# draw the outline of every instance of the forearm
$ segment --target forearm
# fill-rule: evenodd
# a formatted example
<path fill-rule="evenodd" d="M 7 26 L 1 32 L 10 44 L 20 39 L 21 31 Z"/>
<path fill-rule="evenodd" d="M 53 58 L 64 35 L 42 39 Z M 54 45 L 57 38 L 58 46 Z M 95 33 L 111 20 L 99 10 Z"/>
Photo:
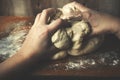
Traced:
<path fill-rule="evenodd" d="M 49 48 L 53 46 L 50 43 L 49 45 L 49 41 L 51 37 L 58 28 L 59 30 L 60 25 L 63 23 L 61 19 L 58 19 L 48 24 L 47 24 L 50 17 L 54 16 L 50 14 L 56 13 L 56 10 L 51 8 L 47 8 L 49 9 L 43 10 L 44 11 L 40 14 L 38 14 L 35 20 L 35 22 L 29 32 L 20 50 L 12 57 L 8 59 L 2 63 L 0 65 L 0 78 L 3 77 L 8 77 L 15 76 L 17 74 L 21 75 L 22 73 L 22 75 L 27 74 L 25 73 L 31 69 L 30 67 L 32 67 L 32 69 L 35 65 L 36 67 L 36 63 L 40 62 L 42 63 L 39 63 L 43 65 L 42 61 L 45 60 L 43 61 L 50 59 L 50 57 L 54 54 L 47 53 L 50 52 L 51 52 L 51 48 Z M 0 80 L 4 80 L 2 79 L 0 79 Z"/>
<path fill-rule="evenodd" d="M 29 56 L 25 56 L 22 54 L 26 54 L 28 53 L 23 53 L 19 52 L 17 53 L 12 57 L 8 59 L 2 63 L 0 65 L 0 79 L 3 78 L 12 78 L 16 76 L 17 77 L 18 76 L 22 76 L 31 71 L 31 67 L 32 69 L 35 65 L 36 66 L 38 60 L 37 57 L 33 56 L 27 57 Z"/>

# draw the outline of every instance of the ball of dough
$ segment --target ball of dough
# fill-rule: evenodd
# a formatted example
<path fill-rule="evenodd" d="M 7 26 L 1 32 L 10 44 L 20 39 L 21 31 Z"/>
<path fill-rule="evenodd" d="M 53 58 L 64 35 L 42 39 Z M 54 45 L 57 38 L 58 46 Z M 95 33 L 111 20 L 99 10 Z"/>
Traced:
<path fill-rule="evenodd" d="M 65 29 L 59 29 L 52 37 L 51 39 L 53 44 L 54 44 L 56 48 L 61 49 L 67 49 L 71 46 L 69 46 L 71 43 L 71 41 Z"/>
<path fill-rule="evenodd" d="M 54 60 L 62 59 L 63 58 L 67 56 L 67 51 L 61 51 L 57 53 L 51 58 Z"/>
<path fill-rule="evenodd" d="M 66 54 L 68 54 L 72 56 L 77 56 L 89 53 L 95 50 L 99 47 L 103 40 L 103 36 L 104 35 L 100 36 L 93 37 L 88 40 L 84 39 L 84 37 L 90 33 L 90 29 L 87 23 L 83 20 L 82 19 L 80 13 L 80 12 L 76 7 L 69 5 L 65 5 L 67 6 L 62 7 L 64 8 L 58 9 L 58 11 L 53 19 L 61 18 L 66 20 L 72 25 L 68 27 L 64 26 L 62 26 L 62 28 L 58 30 L 57 31 L 54 35 L 53 35 L 51 40 L 55 47 L 61 50 L 61 51 L 55 54 L 52 59 L 56 60 L 57 59 L 62 59 L 60 58 L 65 57 Z"/>

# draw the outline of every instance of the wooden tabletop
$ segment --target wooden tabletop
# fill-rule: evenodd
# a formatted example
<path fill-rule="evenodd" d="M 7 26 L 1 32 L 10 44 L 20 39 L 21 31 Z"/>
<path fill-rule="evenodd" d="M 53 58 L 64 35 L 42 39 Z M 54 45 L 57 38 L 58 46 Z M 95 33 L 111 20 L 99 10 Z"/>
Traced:
<path fill-rule="evenodd" d="M 103 64 L 99 62 L 99 57 L 96 56 L 101 53 L 103 54 L 108 52 L 109 54 L 109 51 L 112 55 L 112 51 L 118 53 L 120 53 L 120 42 L 117 38 L 112 35 L 108 35 L 110 36 L 107 36 L 103 44 L 99 49 L 94 52 L 91 53 L 87 55 L 77 57 L 73 57 L 69 56 L 64 59 L 60 60 L 47 62 L 42 62 L 44 63 L 43 65 L 39 64 L 37 66 L 39 67 L 35 70 L 34 70 L 32 75 L 35 76 L 85 76 L 90 77 L 88 76 L 97 77 L 112 77 L 110 76 L 115 77 L 120 76 L 120 61 L 114 65 L 115 64 L 107 64 L 109 63 L 109 59 L 108 58 L 108 63 Z M 31 24 L 31 26 L 34 20 L 34 17 L 23 17 L 7 16 L 0 16 L 0 32 L 4 32 L 8 27 L 10 27 L 11 24 L 16 24 L 21 21 L 24 21 L 26 26 L 27 25 Z M 88 62 L 87 65 L 82 65 L 80 64 L 82 60 L 84 63 L 84 60 L 94 60 L 100 64 L 94 65 L 92 65 L 88 64 L 92 62 Z M 118 54 L 118 60 L 120 59 Z M 113 58 L 114 60 L 114 57 Z"/>

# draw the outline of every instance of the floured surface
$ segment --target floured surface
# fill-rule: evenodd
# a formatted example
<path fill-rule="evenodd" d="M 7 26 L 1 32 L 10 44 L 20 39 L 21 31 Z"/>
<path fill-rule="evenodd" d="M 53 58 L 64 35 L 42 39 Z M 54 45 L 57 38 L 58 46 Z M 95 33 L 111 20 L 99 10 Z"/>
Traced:
<path fill-rule="evenodd" d="M 117 50 L 105 52 L 95 52 L 94 54 L 90 55 L 83 56 L 70 58 L 66 59 L 66 61 L 61 62 L 53 64 L 48 66 L 48 69 L 55 70 L 75 70 L 88 69 L 92 68 L 92 69 L 96 68 L 100 68 L 101 66 L 101 68 L 110 67 L 115 67 L 120 66 L 120 56 L 119 52 L 120 54 L 120 49 L 115 49 Z"/>
<path fill-rule="evenodd" d="M 12 29 L 8 32 L 7 33 L 9 34 L 4 37 L 0 39 L 0 61 L 3 61 L 12 56 L 20 49 L 25 38 L 29 30 L 29 26 L 27 25 L 26 27 L 26 22 L 25 21 L 21 21 L 16 24 L 12 24 L 13 29 Z"/>
<path fill-rule="evenodd" d="M 67 71 L 71 70 L 75 71 L 74 70 L 92 69 L 94 70 L 94 69 L 96 70 L 100 68 L 102 69 L 100 70 L 103 70 L 107 68 L 111 68 L 111 71 L 113 67 L 114 68 L 120 67 L 120 43 L 119 39 L 118 39 L 112 35 L 108 35 L 105 39 L 104 43 L 103 43 L 99 49 L 89 54 L 81 56 L 75 57 L 70 57 L 70 56 L 65 59 L 66 60 L 61 60 L 61 62 L 57 61 L 59 62 L 54 62 L 54 63 L 49 65 L 49 67 L 46 67 L 50 70 L 66 70 L 64 71 L 68 70 Z"/>

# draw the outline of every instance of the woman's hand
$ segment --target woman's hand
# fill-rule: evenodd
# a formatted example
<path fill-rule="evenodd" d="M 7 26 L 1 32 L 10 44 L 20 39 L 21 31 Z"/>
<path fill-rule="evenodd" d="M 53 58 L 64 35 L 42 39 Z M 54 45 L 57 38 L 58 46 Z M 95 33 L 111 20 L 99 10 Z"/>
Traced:
<path fill-rule="evenodd" d="M 111 33 L 115 34 L 119 32 L 120 34 L 120 20 L 116 18 L 109 15 L 100 13 L 96 11 L 90 9 L 86 7 L 81 4 L 76 2 L 73 2 L 66 5 L 68 5 L 74 6 L 74 7 L 80 10 L 82 12 L 79 14 L 82 14 L 82 18 L 88 22 L 90 24 L 92 32 L 91 34 L 94 35 L 104 34 L 107 33 Z"/>
<path fill-rule="evenodd" d="M 43 12 L 39 14 L 38 14 L 32 27 L 27 36 L 25 41 L 24 42 L 22 47 L 20 51 L 21 54 L 23 51 L 27 53 L 26 54 L 22 54 L 27 57 L 28 57 L 36 55 L 37 56 L 42 55 L 44 53 L 50 52 L 49 51 L 51 45 L 50 44 L 51 37 L 53 34 L 59 27 L 62 22 L 62 20 L 60 19 L 58 19 L 54 21 L 49 24 L 48 23 L 49 18 L 54 14 L 55 14 L 56 10 L 51 8 L 48 9 L 44 10 L 43 11 Z"/>
<path fill-rule="evenodd" d="M 48 21 L 51 16 L 56 12 L 54 9 L 50 8 L 49 9 L 43 10 L 44 11 L 40 14 L 38 14 L 33 25 L 26 38 L 26 39 L 23 44 L 21 49 L 13 56 L 9 58 L 0 64 L 0 80 L 9 79 L 7 80 L 14 78 L 18 76 L 21 77 L 19 76 L 23 76 L 27 73 L 30 73 L 33 68 L 34 70 L 34 68 L 38 62 L 39 61 L 40 61 L 39 64 L 43 64 L 43 60 L 40 59 L 45 59 L 49 58 L 47 57 L 43 54 L 49 55 L 51 55 L 46 53 L 48 53 L 50 48 L 49 41 L 54 32 L 57 30 L 62 23 L 62 20 L 60 19 L 58 19 L 48 24 Z"/>

